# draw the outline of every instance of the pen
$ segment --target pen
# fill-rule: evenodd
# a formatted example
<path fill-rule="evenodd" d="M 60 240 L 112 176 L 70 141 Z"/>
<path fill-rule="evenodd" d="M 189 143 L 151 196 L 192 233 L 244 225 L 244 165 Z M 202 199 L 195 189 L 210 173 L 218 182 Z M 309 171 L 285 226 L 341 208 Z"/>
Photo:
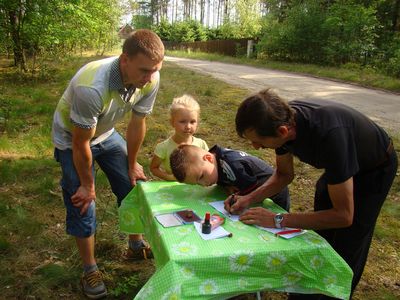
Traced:
<path fill-rule="evenodd" d="M 233 204 L 234 206 L 235 201 L 235 197 L 234 199 L 235 194 L 233 192 L 233 195 L 232 193 L 229 201 L 229 203 L 230 209 L 232 206 Z M 231 216 L 230 210 L 228 213 L 229 213 L 229 216 Z"/>
<path fill-rule="evenodd" d="M 301 229 L 293 229 L 289 230 L 286 230 L 280 231 L 274 234 L 277 235 L 275 236 L 290 234 L 300 232 L 303 230 Z"/>
<path fill-rule="evenodd" d="M 235 202 L 235 197 L 234 199 L 235 194 L 233 194 L 235 193 L 231 194 L 231 199 L 230 197 L 229 205 L 232 206 Z"/>

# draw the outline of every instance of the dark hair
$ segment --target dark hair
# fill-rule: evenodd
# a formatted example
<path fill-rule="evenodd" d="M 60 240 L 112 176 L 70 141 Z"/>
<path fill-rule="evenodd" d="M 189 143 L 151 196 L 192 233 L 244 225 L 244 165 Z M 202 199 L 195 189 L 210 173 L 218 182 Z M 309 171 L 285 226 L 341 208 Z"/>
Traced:
<path fill-rule="evenodd" d="M 240 105 L 237 111 L 235 120 L 237 133 L 240 137 L 244 137 L 244 132 L 249 129 L 254 129 L 259 136 L 266 136 L 273 137 L 277 136 L 277 130 L 279 126 L 286 125 L 294 125 L 294 110 L 280 97 L 269 89 L 264 89 L 257 93 L 246 98 Z"/>
<path fill-rule="evenodd" d="M 123 45 L 123 53 L 127 54 L 130 58 L 140 53 L 144 54 L 152 60 L 156 62 L 161 62 L 164 57 L 164 46 L 161 40 L 157 34 L 150 30 L 146 29 L 140 29 L 130 33 Z"/>
<path fill-rule="evenodd" d="M 188 153 L 190 149 L 190 147 L 194 147 L 195 146 L 185 144 L 181 144 L 183 145 L 180 145 L 171 153 L 170 158 L 170 164 L 171 170 L 176 179 L 180 182 L 184 182 L 185 178 L 186 178 L 187 172 L 186 172 L 189 164 L 189 160 Z"/>

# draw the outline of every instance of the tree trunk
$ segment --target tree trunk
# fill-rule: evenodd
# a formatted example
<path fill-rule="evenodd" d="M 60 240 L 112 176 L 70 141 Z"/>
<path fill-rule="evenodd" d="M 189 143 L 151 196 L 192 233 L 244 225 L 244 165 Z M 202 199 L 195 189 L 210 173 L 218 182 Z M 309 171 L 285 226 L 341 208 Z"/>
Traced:
<path fill-rule="evenodd" d="M 396 1 L 394 4 L 393 13 L 392 26 L 392 30 L 395 31 L 400 31 L 400 0 L 396 0 Z"/>
<path fill-rule="evenodd" d="M 204 20 L 204 16 L 205 4 L 205 0 L 200 0 L 200 22 L 203 26 L 205 25 Z"/>
<path fill-rule="evenodd" d="M 224 0 L 224 18 L 223 23 L 226 23 L 229 19 L 229 2 L 228 0 Z"/>
<path fill-rule="evenodd" d="M 9 11 L 9 19 L 11 31 L 11 35 L 13 42 L 14 64 L 15 66 L 20 68 L 21 70 L 26 71 L 26 65 L 24 53 L 21 39 L 20 35 L 19 24 L 20 19 L 19 21 L 18 15 L 16 11 Z"/>

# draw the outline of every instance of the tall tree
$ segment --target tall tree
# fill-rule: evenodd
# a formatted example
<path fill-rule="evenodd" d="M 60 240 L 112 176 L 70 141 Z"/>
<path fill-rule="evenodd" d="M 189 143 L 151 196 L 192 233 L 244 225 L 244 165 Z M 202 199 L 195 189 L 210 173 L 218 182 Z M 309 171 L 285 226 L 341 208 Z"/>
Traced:
<path fill-rule="evenodd" d="M 30 2 L 21 0 L 14 1 L 0 0 L 0 11 L 2 20 L 1 24 L 3 27 L 3 31 L 11 38 L 14 57 L 14 65 L 19 67 L 23 70 L 26 70 L 25 56 L 23 50 L 23 40 L 22 35 L 24 22 L 27 15 L 30 11 Z"/>

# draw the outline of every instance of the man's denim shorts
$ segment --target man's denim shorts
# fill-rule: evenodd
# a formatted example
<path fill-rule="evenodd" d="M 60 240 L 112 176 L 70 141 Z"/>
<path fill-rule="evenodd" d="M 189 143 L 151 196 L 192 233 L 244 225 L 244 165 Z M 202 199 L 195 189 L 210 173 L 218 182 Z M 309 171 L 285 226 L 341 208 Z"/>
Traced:
<path fill-rule="evenodd" d="M 62 178 L 60 184 L 62 188 L 63 192 L 64 203 L 66 208 L 66 230 L 68 234 L 76 237 L 85 238 L 94 234 L 96 229 L 96 222 L 95 201 L 92 201 L 86 213 L 82 215 L 80 213 L 80 208 L 72 205 L 71 198 L 75 193 L 80 185 L 79 178 L 74 166 L 71 149 L 61 150 L 55 148 L 54 158 L 60 163 L 62 170 Z M 117 196 L 118 206 L 132 188 L 128 173 L 128 168 L 126 144 L 125 140 L 115 131 L 111 136 L 104 141 L 91 147 L 93 160 L 97 162 L 106 175 L 110 183 L 113 193 Z M 91 167 L 94 179 L 94 162 Z"/>

